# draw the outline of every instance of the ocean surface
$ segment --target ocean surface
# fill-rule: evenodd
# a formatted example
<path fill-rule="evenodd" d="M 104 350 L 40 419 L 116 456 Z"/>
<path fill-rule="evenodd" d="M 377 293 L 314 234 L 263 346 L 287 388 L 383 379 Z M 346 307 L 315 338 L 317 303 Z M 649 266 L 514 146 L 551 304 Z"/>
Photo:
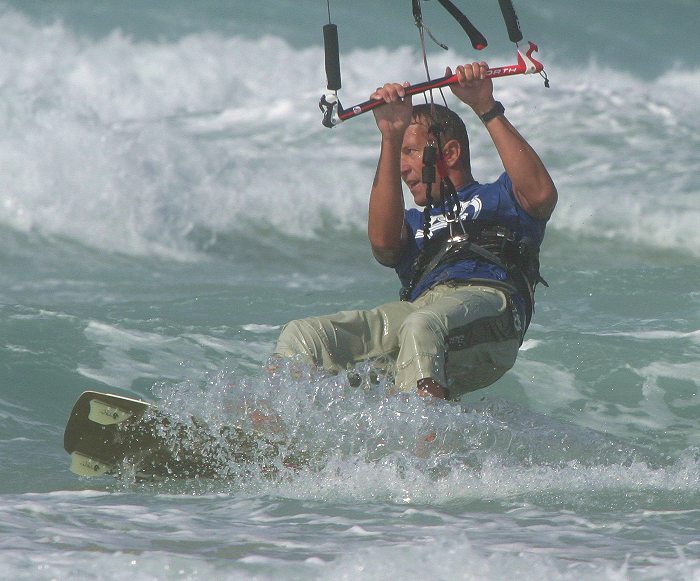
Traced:
<path fill-rule="evenodd" d="M 515 368 L 497 383 L 454 404 L 387 395 L 385 381 L 373 382 L 369 365 L 360 366 L 361 387 L 296 366 L 265 369 L 279 330 L 290 318 L 370 306 L 397 298 L 397 277 L 372 259 L 365 234 L 367 200 L 379 146 L 371 114 L 325 129 L 316 103 L 325 89 L 321 26 L 329 20 L 325 0 L 157 0 L 13 0 L 0 3 L 0 579 L 181 579 L 700 580 L 700 68 L 697 63 L 698 0 L 515 0 L 525 37 L 538 43 L 552 88 L 538 76 L 498 79 L 495 92 L 513 122 L 545 159 L 561 197 L 542 249 L 542 273 L 551 286 L 538 288 L 538 308 Z M 263 410 L 307 460 L 296 467 L 225 466 L 220 479 L 140 484 L 131 477 L 82 479 L 70 473 L 62 432 L 75 399 L 90 388 L 153 401 L 174 418 L 197 416 L 214 425 L 252 426 L 251 410 Z M 331 0 L 331 16 L 339 28 L 344 105 L 358 102 L 385 80 L 421 82 L 425 75 L 409 1 Z M 445 67 L 483 58 L 496 67 L 516 61 L 495 1 L 457 1 L 490 42 L 478 55 L 436 1 L 424 3 L 424 20 L 449 51 L 427 44 L 432 77 L 441 76 Z M 479 181 L 494 180 L 502 170 L 494 148 L 474 114 L 450 100 L 464 116 L 471 134 L 474 172 Z"/>

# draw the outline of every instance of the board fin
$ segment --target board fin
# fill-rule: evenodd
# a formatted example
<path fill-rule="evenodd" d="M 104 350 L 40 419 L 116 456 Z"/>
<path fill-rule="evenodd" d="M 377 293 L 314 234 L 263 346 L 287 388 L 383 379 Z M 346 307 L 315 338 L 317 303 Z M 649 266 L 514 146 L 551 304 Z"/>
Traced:
<path fill-rule="evenodd" d="M 120 423 L 131 417 L 133 413 L 116 406 L 108 404 L 98 399 L 91 399 L 88 419 L 98 424 L 106 426 Z"/>
<path fill-rule="evenodd" d="M 81 453 L 75 451 L 71 453 L 71 458 L 70 471 L 77 475 L 87 477 L 101 476 L 110 473 L 113 469 L 113 467 L 105 463 Z"/>

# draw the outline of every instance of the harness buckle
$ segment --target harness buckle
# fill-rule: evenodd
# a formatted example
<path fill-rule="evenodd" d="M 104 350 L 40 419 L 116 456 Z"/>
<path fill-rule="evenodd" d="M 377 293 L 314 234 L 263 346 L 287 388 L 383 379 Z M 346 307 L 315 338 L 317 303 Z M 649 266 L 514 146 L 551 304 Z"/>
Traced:
<path fill-rule="evenodd" d="M 494 232 L 497 238 L 502 238 L 506 241 L 510 242 L 514 242 L 516 239 L 515 233 L 507 228 L 501 225 L 496 225 L 494 228 Z"/>

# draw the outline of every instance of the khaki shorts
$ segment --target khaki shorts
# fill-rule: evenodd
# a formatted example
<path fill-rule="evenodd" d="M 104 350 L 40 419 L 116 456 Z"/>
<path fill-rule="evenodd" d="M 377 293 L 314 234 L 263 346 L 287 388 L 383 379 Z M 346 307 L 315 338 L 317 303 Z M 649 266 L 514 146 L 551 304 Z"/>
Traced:
<path fill-rule="evenodd" d="M 420 379 L 430 377 L 449 389 L 451 399 L 457 399 L 464 393 L 485 387 L 493 383 L 514 365 L 522 338 L 520 319 L 508 295 L 500 289 L 478 285 L 448 283 L 439 285 L 426 292 L 413 302 L 396 301 L 368 310 L 343 311 L 335 314 L 292 321 L 282 329 L 274 354 L 285 356 L 301 355 L 314 364 L 336 373 L 363 360 L 388 357 L 396 361 L 395 385 L 401 391 L 413 391 Z"/>

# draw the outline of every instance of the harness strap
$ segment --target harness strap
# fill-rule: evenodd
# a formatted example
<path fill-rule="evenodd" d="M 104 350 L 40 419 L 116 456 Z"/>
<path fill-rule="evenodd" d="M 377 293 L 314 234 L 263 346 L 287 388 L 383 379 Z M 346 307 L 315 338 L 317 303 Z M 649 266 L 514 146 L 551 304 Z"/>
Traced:
<path fill-rule="evenodd" d="M 486 225 L 470 223 L 465 225 L 466 234 L 448 237 L 435 251 L 435 246 L 440 241 L 436 239 L 426 243 L 414 263 L 413 275 L 408 285 L 401 289 L 401 300 L 409 300 L 414 289 L 422 285 L 436 268 L 463 260 L 480 260 L 493 264 L 506 272 L 508 276 L 507 282 L 490 280 L 491 284 L 496 283 L 509 293 L 519 292 L 525 296 L 527 308 L 526 319 L 526 328 L 534 310 L 534 288 L 540 282 L 548 286 L 539 273 L 539 262 L 536 251 L 524 240 L 516 240 L 516 235 L 503 226 L 490 224 Z"/>
<path fill-rule="evenodd" d="M 497 255 L 478 245 L 473 243 L 464 235 L 459 235 L 449 239 L 445 244 L 443 244 L 428 263 L 423 268 L 417 269 L 411 282 L 408 289 L 410 291 L 419 286 L 424 282 L 432 271 L 440 265 L 458 260 L 468 253 L 472 253 L 486 261 L 494 264 L 504 270 L 508 271 L 507 267 Z"/>

